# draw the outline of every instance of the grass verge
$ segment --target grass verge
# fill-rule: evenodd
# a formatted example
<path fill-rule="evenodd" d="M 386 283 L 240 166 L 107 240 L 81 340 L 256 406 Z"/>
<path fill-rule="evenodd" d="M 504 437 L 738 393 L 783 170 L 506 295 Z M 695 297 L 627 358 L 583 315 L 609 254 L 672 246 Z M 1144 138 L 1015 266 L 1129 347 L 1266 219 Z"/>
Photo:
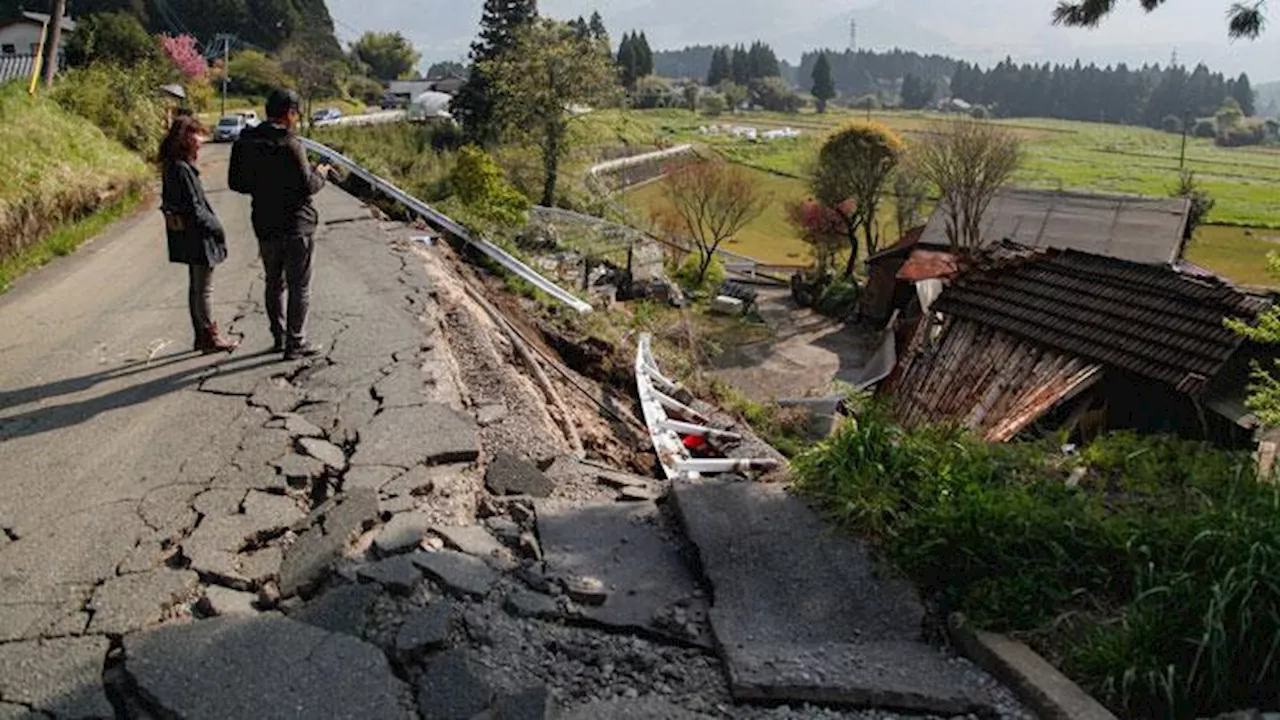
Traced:
<path fill-rule="evenodd" d="M 0 260 L 0 293 L 6 292 L 14 281 L 25 273 L 40 267 L 56 258 L 71 254 L 86 241 L 98 235 L 110 225 L 127 216 L 137 208 L 144 195 L 140 190 L 133 190 L 95 212 L 77 221 L 63 225 L 42 240 L 11 257 Z"/>
<path fill-rule="evenodd" d="M 875 539 L 888 557 L 946 611 L 960 610 L 988 629 L 1013 632 L 1025 638 L 1123 718 L 1196 718 L 1242 709 L 1273 707 L 1280 690 L 1280 488 L 1257 482 L 1251 457 L 1177 439 L 1120 433 L 1100 439 L 1073 457 L 1064 456 L 1050 445 L 979 443 L 955 428 L 899 429 L 883 408 L 869 407 L 794 463 L 803 489 L 846 526 Z"/>

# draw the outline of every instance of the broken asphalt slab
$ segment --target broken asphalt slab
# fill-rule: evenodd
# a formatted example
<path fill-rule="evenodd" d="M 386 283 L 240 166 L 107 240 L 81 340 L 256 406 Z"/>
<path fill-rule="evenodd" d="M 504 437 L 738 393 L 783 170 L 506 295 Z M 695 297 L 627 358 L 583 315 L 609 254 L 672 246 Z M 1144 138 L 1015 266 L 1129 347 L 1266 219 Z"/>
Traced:
<path fill-rule="evenodd" d="M 368 488 L 350 490 L 342 501 L 313 518 L 317 523 L 301 534 L 285 553 L 280 570 L 280 592 L 285 597 L 306 592 L 327 575 L 346 550 L 352 540 L 376 521 L 379 515 L 376 491 Z"/>
<path fill-rule="evenodd" d="M 498 496 L 520 495 L 543 498 L 549 497 L 555 488 L 555 484 L 532 463 L 504 452 L 498 452 L 486 471 L 485 484 L 490 492 Z"/>
<path fill-rule="evenodd" d="M 712 628 L 736 700 L 773 702 L 800 701 L 950 714 L 989 708 L 990 699 L 937 650 L 921 641 L 923 609 L 910 585 L 901 580 L 879 577 L 865 544 L 834 532 L 810 507 L 778 485 L 716 481 L 674 485 L 674 502 L 687 536 L 697 548 L 704 572 L 713 587 Z"/>
<path fill-rule="evenodd" d="M 147 704 L 159 709 L 162 716 L 180 717 L 186 720 L 224 720 L 228 718 L 323 718 L 403 719 L 406 713 L 400 701 L 408 689 L 396 678 L 385 656 L 374 646 L 347 635 L 333 633 L 283 617 L 266 616 L 254 618 L 223 618 L 172 625 L 124 638 L 125 669 Z"/>
<path fill-rule="evenodd" d="M 474 461 L 479 457 L 480 445 L 477 425 L 475 421 L 444 405 L 429 403 L 421 406 L 389 409 L 377 415 L 361 432 L 359 445 L 351 460 L 353 465 L 368 465 L 410 468 L 420 464 L 433 465 Z"/>
<path fill-rule="evenodd" d="M 18 703 L 63 718 L 108 718 L 116 716 L 102 688 L 102 676 L 106 655 L 111 643 L 104 636 L 38 640 L 0 645 L 0 696 L 10 703 Z"/>
<path fill-rule="evenodd" d="M 109 579 L 95 591 L 88 607 L 92 612 L 92 618 L 87 631 L 94 634 L 121 635 L 142 629 L 160 622 L 171 607 L 192 597 L 199 583 L 198 575 L 191 571 L 162 568 L 143 573 L 125 575 Z"/>
<path fill-rule="evenodd" d="M 436 552 L 414 553 L 413 558 L 414 563 L 445 592 L 457 596 L 481 598 L 488 594 L 501 576 L 482 560 L 463 553 L 447 550 L 441 550 Z"/>
<path fill-rule="evenodd" d="M 419 682 L 417 694 L 418 708 L 423 720 L 471 720 L 491 706 L 495 699 L 495 691 L 480 676 L 465 651 L 455 650 L 441 654 L 430 663 Z"/>
<path fill-rule="evenodd" d="M 674 532 L 665 528 L 658 507 L 652 503 L 623 504 L 607 503 L 576 507 L 559 501 L 541 501 L 536 504 L 537 525 L 548 573 L 552 577 L 570 580 L 593 579 L 603 584 L 603 601 L 588 603 L 581 598 L 580 612 L 584 617 L 615 628 L 655 632 L 708 646 L 711 642 L 696 619 L 705 613 L 705 605 L 693 574 L 683 560 Z M 658 619 L 680 607 L 686 620 L 678 629 Z"/>

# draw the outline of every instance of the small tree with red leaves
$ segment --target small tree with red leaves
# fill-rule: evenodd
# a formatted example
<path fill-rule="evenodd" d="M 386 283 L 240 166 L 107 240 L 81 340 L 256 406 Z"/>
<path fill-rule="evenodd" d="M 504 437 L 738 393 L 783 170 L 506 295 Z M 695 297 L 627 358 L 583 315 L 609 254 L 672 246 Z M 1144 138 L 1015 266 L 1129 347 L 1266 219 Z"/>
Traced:
<path fill-rule="evenodd" d="M 198 49 L 196 39 L 190 35 L 182 35 L 176 36 L 164 35 L 161 41 L 164 52 L 185 78 L 193 80 L 201 80 L 205 78 L 210 70 L 205 58 Z"/>
<path fill-rule="evenodd" d="M 815 262 L 816 276 L 821 279 L 825 279 L 831 274 L 838 254 L 847 241 L 847 225 L 846 218 L 854 214 L 853 200 L 847 201 L 838 208 L 829 207 L 813 199 L 791 202 L 786 208 L 788 220 L 800 235 L 801 240 L 810 246 Z"/>

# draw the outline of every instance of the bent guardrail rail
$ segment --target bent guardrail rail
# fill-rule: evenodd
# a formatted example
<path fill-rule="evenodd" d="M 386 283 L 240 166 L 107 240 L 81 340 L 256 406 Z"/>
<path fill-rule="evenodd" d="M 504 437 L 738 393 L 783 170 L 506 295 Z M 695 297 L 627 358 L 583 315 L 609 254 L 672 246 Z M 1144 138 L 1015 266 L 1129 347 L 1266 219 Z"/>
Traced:
<path fill-rule="evenodd" d="M 304 148 L 347 170 L 419 216 L 441 231 L 474 247 L 514 274 L 563 304 L 581 313 L 591 313 L 592 306 L 539 274 L 519 260 L 491 242 L 474 236 L 455 221 L 397 187 L 392 183 L 365 169 L 341 153 L 318 142 L 305 138 L 299 138 Z"/>

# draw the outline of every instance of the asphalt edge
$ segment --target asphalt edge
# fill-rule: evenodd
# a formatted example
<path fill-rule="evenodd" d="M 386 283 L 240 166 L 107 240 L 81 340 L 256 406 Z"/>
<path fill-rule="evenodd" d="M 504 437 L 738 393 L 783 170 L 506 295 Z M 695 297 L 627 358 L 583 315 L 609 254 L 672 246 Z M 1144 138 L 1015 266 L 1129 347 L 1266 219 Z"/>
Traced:
<path fill-rule="evenodd" d="M 962 613 L 951 613 L 947 623 L 948 635 L 954 647 L 963 655 L 1006 685 L 1027 706 L 1033 710 L 1044 720 L 1117 720 L 1116 716 L 1050 663 L 1028 646 L 1005 635 L 990 633 L 974 629 Z"/>

